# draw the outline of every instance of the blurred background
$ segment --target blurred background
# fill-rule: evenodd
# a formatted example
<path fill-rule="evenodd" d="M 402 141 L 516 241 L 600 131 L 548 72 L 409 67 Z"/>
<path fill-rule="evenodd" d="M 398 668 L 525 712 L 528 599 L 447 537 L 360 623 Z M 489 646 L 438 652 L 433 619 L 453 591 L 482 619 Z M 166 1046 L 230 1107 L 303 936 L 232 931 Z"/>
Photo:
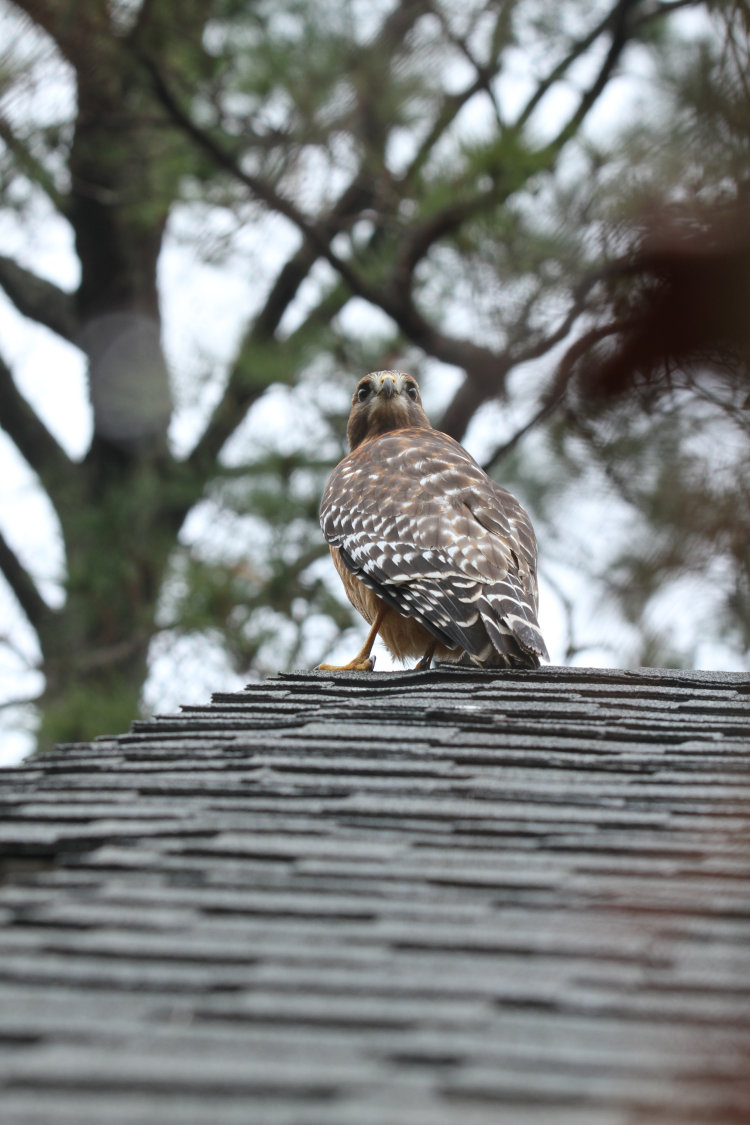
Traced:
<path fill-rule="evenodd" d="M 369 370 L 394 366 L 417 375 L 432 423 L 454 435 L 529 508 L 540 543 L 541 621 L 554 663 L 750 669 L 750 8 L 747 3 L 634 0 L 181 0 L 0 0 L 0 738 L 6 763 L 35 747 L 123 731 L 138 713 L 169 710 L 280 670 L 351 656 L 366 629 L 347 604 L 318 528 L 317 509 L 326 475 L 342 454 L 349 401 L 356 380 Z"/>

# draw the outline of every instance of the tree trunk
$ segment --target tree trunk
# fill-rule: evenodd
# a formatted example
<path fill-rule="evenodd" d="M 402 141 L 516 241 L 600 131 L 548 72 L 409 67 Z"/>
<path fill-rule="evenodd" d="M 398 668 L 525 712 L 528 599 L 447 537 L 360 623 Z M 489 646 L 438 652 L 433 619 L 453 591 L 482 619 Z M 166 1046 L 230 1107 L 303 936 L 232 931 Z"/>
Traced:
<path fill-rule="evenodd" d="M 167 365 L 161 343 L 161 321 L 157 289 L 157 267 L 166 222 L 183 170 L 183 144 L 155 101 L 148 72 L 139 61 L 137 49 L 159 48 L 147 38 L 159 32 L 143 23 L 137 44 L 110 33 L 106 5 L 90 0 L 80 11 L 82 20 L 55 23 L 62 49 L 76 70 L 77 113 L 69 163 L 71 178 L 68 215 L 73 227 L 82 276 L 76 297 L 79 345 L 86 356 L 93 421 L 93 442 L 70 491 L 54 497 L 65 544 L 67 569 L 65 606 L 39 633 L 48 683 L 42 700 L 41 746 L 125 728 L 137 713 L 161 584 L 182 518 L 201 488 L 193 481 L 176 502 L 170 483 L 180 470 L 169 457 L 167 435 L 172 406 Z"/>

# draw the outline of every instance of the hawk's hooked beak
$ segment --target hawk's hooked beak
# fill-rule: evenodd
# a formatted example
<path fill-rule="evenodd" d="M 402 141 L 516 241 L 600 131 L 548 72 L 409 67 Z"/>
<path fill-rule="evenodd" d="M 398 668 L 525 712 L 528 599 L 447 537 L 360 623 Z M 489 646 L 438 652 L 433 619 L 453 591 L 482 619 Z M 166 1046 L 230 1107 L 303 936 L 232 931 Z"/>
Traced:
<path fill-rule="evenodd" d="M 380 386 L 378 390 L 378 394 L 383 395 L 386 399 L 390 399 L 396 392 L 396 387 L 392 375 L 386 375 L 381 379 Z"/>

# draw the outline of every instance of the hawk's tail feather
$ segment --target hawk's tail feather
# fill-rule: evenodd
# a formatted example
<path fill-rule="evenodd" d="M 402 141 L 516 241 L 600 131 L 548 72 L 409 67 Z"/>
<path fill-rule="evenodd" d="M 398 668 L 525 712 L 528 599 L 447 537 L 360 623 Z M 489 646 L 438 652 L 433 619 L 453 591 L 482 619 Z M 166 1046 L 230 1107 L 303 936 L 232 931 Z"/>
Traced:
<path fill-rule="evenodd" d="M 522 648 L 528 652 L 549 661 L 549 654 L 538 625 L 523 621 L 517 621 L 512 624 L 513 633 Z"/>
<path fill-rule="evenodd" d="M 493 616 L 483 615 L 483 623 L 494 651 L 490 653 L 486 662 L 490 666 L 497 656 L 506 657 L 508 665 L 538 667 L 541 657 L 548 659 L 546 648 L 537 641 L 536 636 L 527 625 L 525 630 L 530 639 L 533 638 L 533 644 L 529 643 L 521 633 L 520 627 L 511 628 L 503 621 L 498 622 Z"/>
<path fill-rule="evenodd" d="M 481 596 L 470 598 L 462 597 L 462 583 L 455 583 L 446 576 L 439 590 L 429 580 L 416 583 L 410 589 L 408 613 L 416 617 L 437 637 L 437 627 L 444 636 L 436 638 L 451 647 L 459 647 L 467 653 L 472 663 L 482 666 L 515 666 L 538 667 L 541 659 L 550 660 L 540 632 L 533 605 L 527 600 L 525 593 L 508 578 L 483 590 Z M 407 590 L 402 589 L 398 591 L 402 598 Z M 397 602 L 393 601 L 394 608 L 399 609 Z"/>
<path fill-rule="evenodd" d="M 501 652 L 507 650 L 509 634 L 517 647 L 526 655 L 535 659 L 535 666 L 539 665 L 539 658 L 550 660 L 537 620 L 535 608 L 524 589 L 509 576 L 489 590 L 485 601 L 486 609 L 482 614 L 483 622 L 495 648 Z"/>

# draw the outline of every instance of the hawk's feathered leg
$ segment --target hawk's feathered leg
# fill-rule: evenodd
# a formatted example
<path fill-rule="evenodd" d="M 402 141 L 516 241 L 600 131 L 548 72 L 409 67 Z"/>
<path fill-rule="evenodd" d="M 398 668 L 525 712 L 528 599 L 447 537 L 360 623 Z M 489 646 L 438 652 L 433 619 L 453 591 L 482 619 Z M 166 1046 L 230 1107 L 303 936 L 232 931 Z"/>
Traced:
<path fill-rule="evenodd" d="M 359 653 L 349 662 L 342 666 L 338 666 L 327 664 L 320 664 L 317 670 L 322 671 L 372 671 L 374 667 L 374 659 L 369 655 L 385 617 L 389 610 L 388 605 L 382 605 L 372 625 L 365 643 Z"/>

